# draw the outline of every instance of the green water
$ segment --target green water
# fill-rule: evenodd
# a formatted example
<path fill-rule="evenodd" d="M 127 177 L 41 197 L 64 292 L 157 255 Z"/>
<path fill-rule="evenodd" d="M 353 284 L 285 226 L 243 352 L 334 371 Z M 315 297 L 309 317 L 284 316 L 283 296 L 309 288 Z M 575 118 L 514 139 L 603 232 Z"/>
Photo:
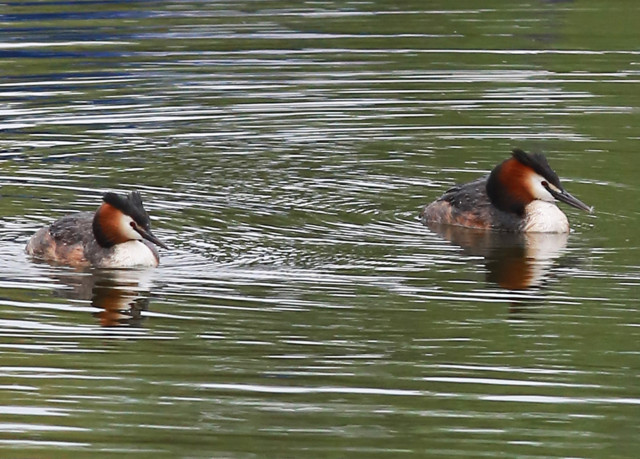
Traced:
<path fill-rule="evenodd" d="M 0 456 L 5 457 L 502 457 L 635 457 L 637 453 L 639 341 L 638 163 L 634 146 L 638 142 L 640 62 L 637 46 L 639 7 L 633 2 L 470 2 L 385 2 L 365 2 L 117 2 L 9 2 L 0 9 L 0 349 Z M 596 210 L 592 215 L 564 206 L 573 230 L 567 239 L 516 240 L 429 230 L 418 221 L 419 210 L 453 184 L 477 178 L 507 156 L 513 147 L 545 152 L 567 189 Z M 96 209 L 103 191 L 140 189 L 156 235 L 169 245 L 157 270 L 84 273 L 32 261 L 22 251 L 36 229 L 71 211 Z"/>

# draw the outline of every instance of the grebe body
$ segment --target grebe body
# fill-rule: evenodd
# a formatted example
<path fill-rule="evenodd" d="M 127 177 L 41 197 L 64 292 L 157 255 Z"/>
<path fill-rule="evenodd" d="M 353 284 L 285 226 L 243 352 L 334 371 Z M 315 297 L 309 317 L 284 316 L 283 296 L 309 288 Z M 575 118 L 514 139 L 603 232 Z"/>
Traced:
<path fill-rule="evenodd" d="M 103 202 L 96 212 L 81 212 L 63 217 L 46 227 L 40 229 L 30 239 L 25 250 L 31 256 L 54 263 L 78 267 L 90 266 L 105 268 L 154 267 L 159 264 L 159 254 L 154 244 L 164 248 L 168 248 L 152 234 L 150 227 L 150 219 L 143 206 L 140 193 L 135 191 L 124 197 L 112 192 L 103 194 Z"/>
<path fill-rule="evenodd" d="M 466 184 L 456 186 L 448 190 L 438 199 L 424 208 L 420 216 L 424 223 L 437 223 L 454 225 L 485 230 L 517 232 L 531 232 L 564 233 L 569 232 L 569 223 L 567 217 L 555 204 L 556 200 L 564 202 L 574 207 L 591 212 L 591 208 L 564 190 L 557 175 L 550 167 L 543 154 L 529 154 L 519 149 L 514 149 L 511 157 L 494 168 L 489 175 Z"/>

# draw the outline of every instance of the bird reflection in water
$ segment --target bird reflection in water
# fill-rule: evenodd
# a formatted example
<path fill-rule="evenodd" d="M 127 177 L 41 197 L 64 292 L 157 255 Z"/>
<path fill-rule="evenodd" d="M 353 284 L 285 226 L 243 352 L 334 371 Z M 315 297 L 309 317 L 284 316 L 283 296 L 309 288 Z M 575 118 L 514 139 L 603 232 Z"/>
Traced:
<path fill-rule="evenodd" d="M 487 270 L 487 280 L 509 290 L 520 290 L 543 286 L 550 276 L 551 270 L 555 262 L 563 253 L 567 243 L 568 233 L 514 233 L 485 231 L 450 225 L 434 224 L 428 224 L 430 229 L 454 244 L 460 246 L 468 254 L 484 257 Z"/>
<path fill-rule="evenodd" d="M 71 288 L 60 290 L 63 296 L 70 299 L 84 301 L 91 301 L 91 305 L 97 310 L 92 315 L 98 319 L 100 325 L 105 327 L 126 326 L 141 327 L 144 317 L 141 312 L 148 310 L 150 290 L 149 274 L 147 270 L 104 269 L 66 275 L 58 276 L 59 281 Z"/>

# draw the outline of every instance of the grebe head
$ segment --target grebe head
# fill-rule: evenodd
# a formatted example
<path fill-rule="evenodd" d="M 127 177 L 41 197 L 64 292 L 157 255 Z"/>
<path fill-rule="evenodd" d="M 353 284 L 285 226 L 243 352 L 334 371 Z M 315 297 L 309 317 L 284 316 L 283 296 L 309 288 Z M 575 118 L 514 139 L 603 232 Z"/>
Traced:
<path fill-rule="evenodd" d="M 511 157 L 494 168 L 489 177 L 487 184 L 487 192 L 493 204 L 501 210 L 523 215 L 527 204 L 535 200 L 550 202 L 560 201 L 582 210 L 592 212 L 592 208 L 588 206 L 570 194 L 563 188 L 557 175 L 551 168 L 543 154 L 529 154 L 519 149 L 514 149 Z"/>
<path fill-rule="evenodd" d="M 112 192 L 108 192 L 103 195 L 103 203 L 97 210 L 93 220 L 93 231 L 97 241 L 101 246 L 107 248 L 131 240 L 140 240 L 145 239 L 165 249 L 169 248 L 154 236 L 150 228 L 150 219 L 143 206 L 142 199 L 139 192 L 135 191 L 126 196 L 121 196 Z"/>

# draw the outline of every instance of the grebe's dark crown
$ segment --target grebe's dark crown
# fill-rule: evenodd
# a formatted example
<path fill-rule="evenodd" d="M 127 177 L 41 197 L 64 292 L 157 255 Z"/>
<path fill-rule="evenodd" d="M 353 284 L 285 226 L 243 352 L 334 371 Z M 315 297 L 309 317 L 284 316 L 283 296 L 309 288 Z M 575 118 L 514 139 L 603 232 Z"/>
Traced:
<path fill-rule="evenodd" d="M 150 223 L 150 219 L 144 208 L 140 192 L 136 191 L 132 191 L 129 195 L 123 196 L 113 192 L 108 192 L 104 193 L 103 198 L 104 202 L 111 205 L 125 214 L 130 216 L 138 225 L 145 227 L 149 227 Z"/>
<path fill-rule="evenodd" d="M 541 153 L 528 153 L 516 147 L 512 152 L 513 157 L 522 164 L 529 167 L 552 184 L 561 190 L 563 189 L 558 176 L 549 165 L 545 156 Z"/>

